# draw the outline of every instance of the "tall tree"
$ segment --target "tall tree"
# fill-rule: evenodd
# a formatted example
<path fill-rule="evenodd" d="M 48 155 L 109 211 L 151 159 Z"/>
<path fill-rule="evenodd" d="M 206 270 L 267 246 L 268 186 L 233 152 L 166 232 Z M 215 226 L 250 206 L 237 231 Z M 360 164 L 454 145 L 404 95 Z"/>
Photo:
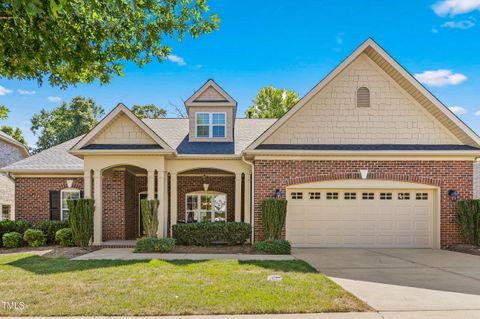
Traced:
<path fill-rule="evenodd" d="M 21 129 L 17 127 L 17 128 L 11 127 L 13 126 L 3 125 L 0 129 L 1 131 L 10 136 L 19 142 L 27 146 L 27 142 L 23 135 L 23 133 Z"/>
<path fill-rule="evenodd" d="M 298 94 L 292 90 L 281 89 L 277 89 L 272 86 L 268 86 L 261 89 L 254 100 L 252 101 L 253 105 L 249 107 L 245 113 L 247 117 L 251 115 L 252 118 L 278 118 L 282 116 L 299 101 Z"/>
<path fill-rule="evenodd" d="M 131 110 L 137 117 L 142 118 L 165 118 L 167 114 L 166 110 L 162 108 L 158 108 L 156 105 L 152 104 L 148 104 L 146 105 L 134 105 L 131 109 Z"/>
<path fill-rule="evenodd" d="M 206 14 L 209 10 L 205 0 L 113 0 L 3 0 L 0 7 L 0 76 L 21 79 L 35 79 L 41 84 L 46 76 L 51 85 L 63 87 L 80 83 L 88 83 L 97 79 L 102 83 L 108 83 L 115 74 L 121 76 L 125 62 L 131 61 L 140 67 L 155 59 L 162 61 L 170 56 L 171 48 L 167 43 L 172 43 L 175 39 L 180 41 L 189 34 L 193 39 L 217 29 L 220 21 L 216 14 Z"/>
<path fill-rule="evenodd" d="M 94 100 L 78 96 L 69 103 L 63 102 L 62 105 L 50 111 L 43 108 L 40 113 L 34 114 L 31 120 L 31 129 L 35 136 L 38 134 L 38 139 L 35 152 L 38 152 L 56 145 L 88 132 L 98 123 L 98 121 L 105 113 L 102 107 L 98 106 Z"/>

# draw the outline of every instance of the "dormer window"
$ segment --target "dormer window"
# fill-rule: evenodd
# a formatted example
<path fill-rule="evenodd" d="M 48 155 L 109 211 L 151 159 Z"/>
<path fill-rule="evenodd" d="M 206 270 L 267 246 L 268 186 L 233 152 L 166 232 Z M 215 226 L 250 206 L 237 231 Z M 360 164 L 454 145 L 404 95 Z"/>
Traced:
<path fill-rule="evenodd" d="M 196 138 L 225 138 L 226 128 L 226 112 L 196 112 Z"/>

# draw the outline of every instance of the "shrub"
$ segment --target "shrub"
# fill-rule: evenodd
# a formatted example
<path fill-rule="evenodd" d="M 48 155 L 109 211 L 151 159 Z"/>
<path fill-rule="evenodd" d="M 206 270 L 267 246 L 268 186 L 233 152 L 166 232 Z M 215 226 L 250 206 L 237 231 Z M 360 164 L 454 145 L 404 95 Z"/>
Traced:
<path fill-rule="evenodd" d="M 56 243 L 56 233 L 61 229 L 63 229 L 69 227 L 68 222 L 69 221 L 57 221 L 53 220 L 51 221 L 47 221 L 36 223 L 32 228 L 40 230 L 45 234 L 46 238 L 47 244 L 52 245 Z"/>
<path fill-rule="evenodd" d="M 56 232 L 55 237 L 56 241 L 59 242 L 60 245 L 66 247 L 71 247 L 75 246 L 75 244 L 73 240 L 73 237 L 71 228 L 62 228 Z"/>
<path fill-rule="evenodd" d="M 253 248 L 258 251 L 263 252 L 269 254 L 291 254 L 291 246 L 289 241 L 285 240 L 280 240 L 276 239 L 278 240 L 266 241 L 260 241 L 253 244 Z"/>
<path fill-rule="evenodd" d="M 93 199 L 82 199 L 71 199 L 67 200 L 69 211 L 68 219 L 70 227 L 72 231 L 73 240 L 77 246 L 81 247 L 85 247 L 89 245 L 93 237 L 93 225 L 94 203 Z"/>
<path fill-rule="evenodd" d="M 2 240 L 4 247 L 9 248 L 13 248 L 20 247 L 21 245 L 22 240 L 22 236 L 20 233 L 16 232 L 10 232 L 3 234 L 2 239 Z"/>
<path fill-rule="evenodd" d="M 467 243 L 474 245 L 480 245 L 480 200 L 461 200 L 457 202 L 457 210 L 456 221 L 463 233 L 465 239 Z"/>
<path fill-rule="evenodd" d="M 155 237 L 158 230 L 159 221 L 158 220 L 158 211 L 159 201 L 155 199 L 152 200 L 144 199 L 141 202 L 141 210 L 144 233 L 147 237 Z"/>
<path fill-rule="evenodd" d="M 148 238 L 141 238 L 136 241 L 136 245 L 135 252 L 159 252 L 164 253 L 172 251 L 175 245 L 175 239 L 171 238 L 157 238 L 152 237 Z"/>
<path fill-rule="evenodd" d="M 262 220 L 263 224 L 264 236 L 265 240 L 273 240 L 281 238 L 281 232 L 286 220 L 286 213 L 287 201 L 280 199 L 267 199 L 262 202 Z"/>
<path fill-rule="evenodd" d="M 0 240 L 3 236 L 3 234 L 11 232 L 15 232 L 19 233 L 23 236 L 24 232 L 28 229 L 32 227 L 32 223 L 27 221 L 21 220 L 6 220 L 0 222 Z M 24 245 L 23 239 L 20 243 L 20 245 Z"/>
<path fill-rule="evenodd" d="M 31 247 L 36 247 L 45 246 L 46 244 L 46 237 L 44 233 L 40 230 L 36 229 L 29 229 L 25 231 L 23 238 Z"/>
<path fill-rule="evenodd" d="M 215 242 L 226 243 L 230 245 L 241 244 L 245 243 L 250 237 L 251 232 L 251 228 L 250 224 L 238 222 L 219 222 L 215 223 L 209 222 L 204 222 L 202 223 L 176 224 L 172 226 L 172 230 L 173 238 L 175 238 L 179 244 L 188 245 L 193 245 L 208 246 Z"/>

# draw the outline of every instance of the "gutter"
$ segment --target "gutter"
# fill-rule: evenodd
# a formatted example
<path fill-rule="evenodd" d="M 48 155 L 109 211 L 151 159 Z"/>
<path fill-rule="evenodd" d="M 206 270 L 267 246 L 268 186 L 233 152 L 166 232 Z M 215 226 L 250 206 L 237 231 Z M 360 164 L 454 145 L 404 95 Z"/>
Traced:
<path fill-rule="evenodd" d="M 251 195 L 250 197 L 251 201 L 250 206 L 251 204 L 250 211 L 250 221 L 252 229 L 251 242 L 252 244 L 254 241 L 254 214 L 255 200 L 254 196 L 255 192 L 255 170 L 254 163 L 246 160 L 244 156 L 245 155 L 242 155 L 241 160 L 247 164 L 251 166 L 252 175 L 251 180 Z"/>

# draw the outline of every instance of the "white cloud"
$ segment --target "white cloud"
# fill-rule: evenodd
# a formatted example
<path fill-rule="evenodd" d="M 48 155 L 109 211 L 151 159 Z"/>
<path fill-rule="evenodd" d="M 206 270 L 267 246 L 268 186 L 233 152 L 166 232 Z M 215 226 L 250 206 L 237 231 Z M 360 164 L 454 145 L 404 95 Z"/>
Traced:
<path fill-rule="evenodd" d="M 170 55 L 166 58 L 170 61 L 179 65 L 180 66 L 185 66 L 187 64 L 183 58 L 175 55 Z"/>
<path fill-rule="evenodd" d="M 60 102 L 62 99 L 60 97 L 56 96 L 49 96 L 48 99 L 50 102 Z"/>
<path fill-rule="evenodd" d="M 19 94 L 24 95 L 35 95 L 36 93 L 36 91 L 32 90 L 32 91 L 20 89 L 17 90 Z"/>
<path fill-rule="evenodd" d="M 473 27 L 474 25 L 475 27 L 475 22 L 471 19 L 466 19 L 468 20 L 456 21 L 448 21 L 441 25 L 444 28 L 463 29 L 468 29 Z"/>
<path fill-rule="evenodd" d="M 1 96 L 12 93 L 12 90 L 6 88 L 0 85 L 0 96 Z"/>
<path fill-rule="evenodd" d="M 450 111 L 451 111 L 455 114 L 458 115 L 463 115 L 467 113 L 467 110 L 465 108 L 458 106 L 451 106 L 453 107 L 449 107 Z"/>
<path fill-rule="evenodd" d="M 435 34 L 439 33 L 438 29 L 435 27 L 433 27 L 431 31 L 433 31 L 431 32 Z"/>
<path fill-rule="evenodd" d="M 480 116 L 480 109 L 479 111 L 475 112 L 475 116 Z"/>
<path fill-rule="evenodd" d="M 470 12 L 477 10 L 480 10 L 480 0 L 441 0 L 432 6 L 435 13 L 439 16 L 453 16 Z"/>
<path fill-rule="evenodd" d="M 423 73 L 419 73 L 414 75 L 417 80 L 424 84 L 432 86 L 440 86 L 453 85 L 457 85 L 467 80 L 467 78 L 464 74 L 458 73 L 454 73 L 450 70 L 444 69 L 437 70 L 425 71 Z"/>

